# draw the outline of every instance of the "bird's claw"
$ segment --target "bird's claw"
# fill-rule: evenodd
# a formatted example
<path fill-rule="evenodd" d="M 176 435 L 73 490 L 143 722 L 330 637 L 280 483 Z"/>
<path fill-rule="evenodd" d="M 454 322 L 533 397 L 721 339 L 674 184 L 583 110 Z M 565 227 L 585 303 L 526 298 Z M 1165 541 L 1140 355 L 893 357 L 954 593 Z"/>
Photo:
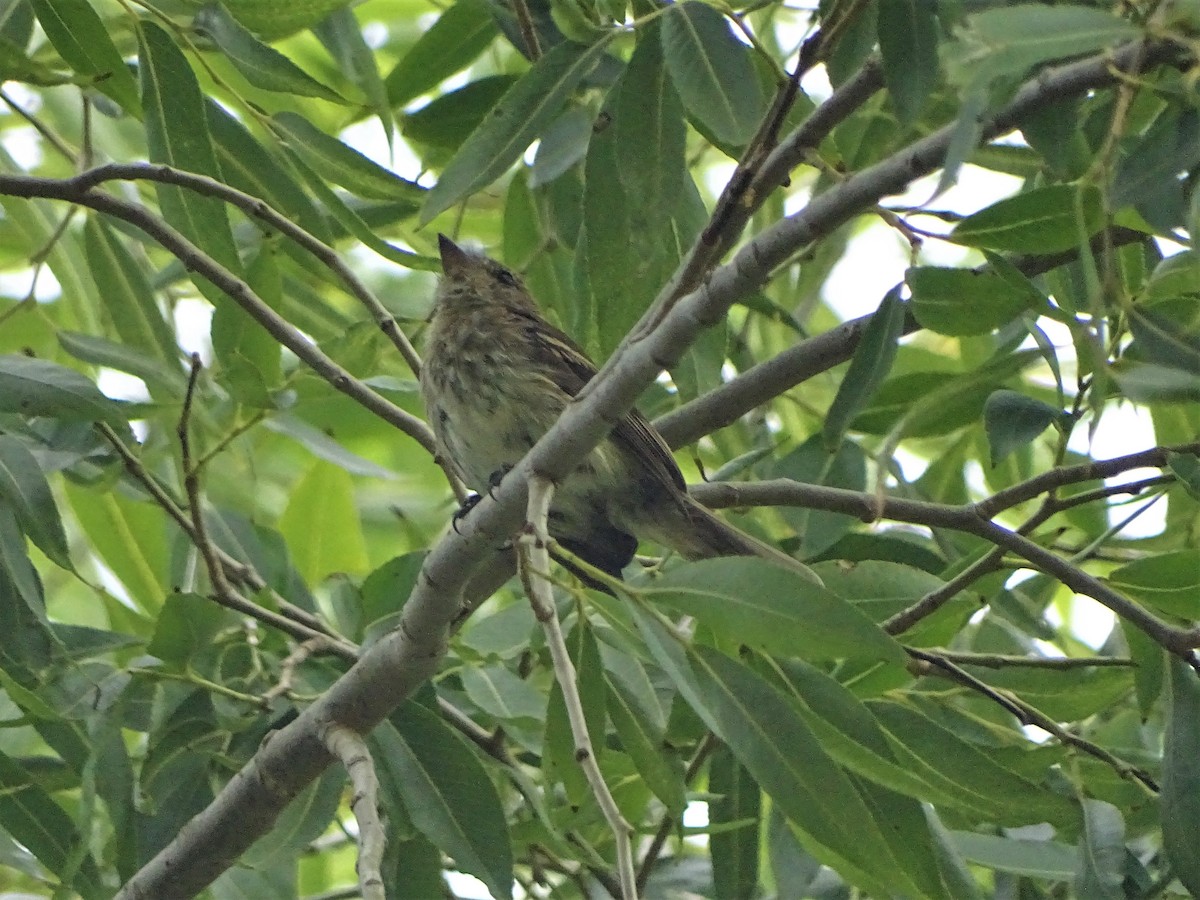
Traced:
<path fill-rule="evenodd" d="M 488 495 L 494 499 L 494 492 L 500 485 L 503 479 L 508 473 L 512 469 L 511 465 L 505 464 L 500 467 L 491 473 L 488 479 Z"/>
<path fill-rule="evenodd" d="M 470 493 L 455 512 L 452 517 L 452 527 L 456 533 L 461 534 L 458 525 L 459 521 L 465 517 L 482 500 L 482 496 L 477 493 Z"/>

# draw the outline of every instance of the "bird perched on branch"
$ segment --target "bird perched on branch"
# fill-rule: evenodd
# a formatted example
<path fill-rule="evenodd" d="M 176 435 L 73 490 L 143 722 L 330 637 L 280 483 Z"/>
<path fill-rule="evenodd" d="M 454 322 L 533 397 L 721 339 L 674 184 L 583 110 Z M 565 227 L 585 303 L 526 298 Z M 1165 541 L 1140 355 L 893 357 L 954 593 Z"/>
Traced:
<path fill-rule="evenodd" d="M 485 489 L 516 463 L 555 422 L 570 401 L 598 370 L 574 340 L 546 321 L 520 278 L 494 259 L 462 249 L 443 234 L 438 239 L 444 276 L 439 282 L 420 375 L 422 393 L 441 456 L 467 485 Z M 635 554 L 639 537 L 649 538 L 691 559 L 755 554 L 803 571 L 802 565 L 778 550 L 725 523 L 690 497 L 681 473 L 663 439 L 641 413 L 632 409 L 556 490 L 549 515 L 549 532 L 563 547 L 616 579 Z"/>

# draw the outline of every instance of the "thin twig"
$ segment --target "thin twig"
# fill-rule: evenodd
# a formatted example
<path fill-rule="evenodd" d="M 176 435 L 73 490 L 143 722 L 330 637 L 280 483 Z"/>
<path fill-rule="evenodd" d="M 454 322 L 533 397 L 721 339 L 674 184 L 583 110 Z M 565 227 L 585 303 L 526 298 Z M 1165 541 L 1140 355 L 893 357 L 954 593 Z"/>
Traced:
<path fill-rule="evenodd" d="M 634 829 L 623 817 L 600 771 L 577 686 L 576 670 L 570 658 L 558 619 L 548 576 L 550 565 L 548 515 L 554 488 L 553 481 L 535 476 L 530 479 L 528 494 L 527 532 L 521 539 L 521 573 L 535 616 L 542 625 L 557 681 L 561 689 L 575 748 L 575 759 L 583 771 L 599 807 L 612 832 L 615 845 L 622 900 L 636 900 L 637 890 L 630 840 Z"/>
<path fill-rule="evenodd" d="M 218 548 L 214 548 L 225 571 L 226 578 L 244 584 L 253 592 L 268 590 L 280 613 L 262 607 L 234 594 L 232 599 L 238 604 L 236 610 L 302 641 L 323 640 L 330 652 L 352 663 L 359 656 L 357 647 L 329 630 L 327 625 L 315 616 L 279 596 L 252 567 L 233 558 Z M 131 477 L 141 484 L 154 500 L 176 523 L 195 545 L 197 539 L 193 521 L 163 486 L 145 468 L 141 461 L 106 423 L 96 422 L 95 426 L 99 432 L 114 448 Z"/>
<path fill-rule="evenodd" d="M 540 43 L 535 25 L 526 0 L 510 0 L 515 15 L 527 55 L 531 62 L 536 62 L 542 55 Z"/>
<path fill-rule="evenodd" d="M 663 817 L 653 837 L 643 853 L 642 860 L 637 873 L 636 885 L 639 892 L 644 892 L 655 865 L 665 843 L 676 826 L 676 817 L 668 811 Z M 684 784 L 691 784 L 698 775 L 708 757 L 719 741 L 712 732 L 707 732 L 689 762 L 684 775 Z"/>
<path fill-rule="evenodd" d="M 395 319 L 348 265 L 344 262 L 339 253 L 264 201 L 210 177 L 180 170 L 167 165 L 150 163 L 110 163 L 81 173 L 66 181 L 79 191 L 87 191 L 109 181 L 127 181 L 144 180 L 182 187 L 202 195 L 214 197 L 239 209 L 248 216 L 262 221 L 297 244 L 333 272 L 371 315 L 376 324 L 396 348 L 415 376 L 419 374 L 420 360 L 412 344 L 399 328 Z"/>
<path fill-rule="evenodd" d="M 335 723 L 329 723 L 322 733 L 323 742 L 331 754 L 342 762 L 353 788 L 351 807 L 358 825 L 358 843 L 359 849 L 356 867 L 361 895 L 364 900 L 385 900 L 385 890 L 381 870 L 386 841 L 385 832 L 378 811 L 379 783 L 367 744 L 359 733 Z"/>
<path fill-rule="evenodd" d="M 992 687 L 959 667 L 951 659 L 936 651 L 915 650 L 910 648 L 908 653 L 930 665 L 926 672 L 940 674 L 975 691 L 1002 707 L 1024 725 L 1038 727 L 1046 731 L 1062 743 L 1075 748 L 1103 762 L 1113 768 L 1120 777 L 1135 783 L 1155 796 L 1159 790 L 1158 784 L 1146 771 L 1123 760 L 1096 744 L 1066 730 L 1050 717 L 1010 692 Z"/>
<path fill-rule="evenodd" d="M 1060 657 L 1026 656 L 986 653 L 959 652 L 939 649 L 937 653 L 941 658 L 957 664 L 996 669 L 1017 667 L 1062 670 L 1103 667 L 1133 667 L 1137 665 L 1132 659 L 1123 657 Z"/>

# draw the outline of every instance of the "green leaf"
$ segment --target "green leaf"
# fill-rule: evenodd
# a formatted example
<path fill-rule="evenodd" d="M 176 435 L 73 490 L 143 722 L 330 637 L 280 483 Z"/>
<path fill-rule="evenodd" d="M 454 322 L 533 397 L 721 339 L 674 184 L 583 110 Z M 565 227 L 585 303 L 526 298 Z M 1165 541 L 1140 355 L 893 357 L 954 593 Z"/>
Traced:
<path fill-rule="evenodd" d="M 773 652 L 815 660 L 855 658 L 905 665 L 907 658 L 899 644 L 850 604 L 799 574 L 761 559 L 738 557 L 696 561 L 673 569 L 644 590 L 645 596 L 656 604 L 666 605 L 699 619 L 719 633 L 736 637 L 737 641 Z"/>
<path fill-rule="evenodd" d="M 112 893 L 101 884 L 99 873 L 72 820 L 34 780 L 21 765 L 5 753 L 0 752 L 0 825 L 44 864 L 49 871 L 62 878 L 86 898 L 103 898 Z"/>
<path fill-rule="evenodd" d="M 866 326 L 836 395 L 826 414 L 822 432 L 826 449 L 832 453 L 839 448 L 851 423 L 887 376 L 892 366 L 903 330 L 906 308 L 900 298 L 898 289 L 891 289 L 884 298 Z"/>
<path fill-rule="evenodd" d="M 177 671 L 186 670 L 192 657 L 208 649 L 217 633 L 227 620 L 226 611 L 214 602 L 198 594 L 190 593 L 173 593 L 167 597 L 158 616 L 153 636 L 147 648 L 148 653 L 159 658 L 171 668 Z"/>
<path fill-rule="evenodd" d="M 1136 38 L 1140 33 L 1138 27 L 1114 16 L 1104 9 L 1075 6 L 1053 6 L 1042 4 L 1017 4 L 1000 9 L 990 9 L 968 16 L 947 53 L 950 78 L 958 84 L 981 80 L 985 83 L 1004 76 L 1021 76 L 1033 66 L 1065 57 L 1075 57 L 1106 49 L 1121 41 Z"/>
<path fill-rule="evenodd" d="M 411 700 L 398 708 L 370 737 L 381 778 L 391 779 L 394 790 L 401 796 L 411 820 L 429 840 L 454 860 L 457 868 L 482 880 L 496 898 L 511 898 L 513 858 L 504 811 L 488 774 L 465 742 L 441 722 L 435 714 Z"/>
<path fill-rule="evenodd" d="M 366 42 L 362 27 L 348 4 L 334 10 L 313 28 L 313 32 L 336 62 L 342 74 L 362 92 L 369 107 L 378 117 L 390 150 L 392 149 L 395 126 L 392 110 L 384 83 L 380 75 L 375 54 Z"/>
<path fill-rule="evenodd" d="M 389 101 L 393 107 L 401 107 L 469 65 L 491 44 L 498 31 L 486 0 L 460 0 L 442 14 L 434 24 L 426 30 L 386 77 L 385 84 Z"/>
<path fill-rule="evenodd" d="M 1075 878 L 1074 888 L 1077 896 L 1107 900 L 1125 900 L 1126 893 L 1123 888 L 1126 855 L 1125 838 L 1125 824 L 1119 809 L 1110 803 L 1085 797 L 1082 801 L 1084 830 L 1080 838 L 1080 865 Z"/>
<path fill-rule="evenodd" d="M 1177 453 L 1168 453 L 1168 468 L 1179 484 L 1193 499 L 1200 500 L 1200 457 L 1193 454 Z"/>
<path fill-rule="evenodd" d="M 151 161 L 194 173 L 219 178 L 220 174 L 207 122 L 203 97 L 195 75 L 179 48 L 162 28 L 146 19 L 138 23 L 141 63 L 140 67 L 142 100 L 145 111 L 146 138 Z M 156 183 L 155 188 L 164 219 L 233 274 L 239 274 L 241 267 L 224 204 L 219 199 L 167 184 Z M 201 280 L 196 283 L 213 302 L 231 302 L 209 282 Z"/>
<path fill-rule="evenodd" d="M 1160 798 L 1164 850 L 1173 873 L 1192 895 L 1200 894 L 1200 859 L 1195 852 L 1195 837 L 1200 831 L 1200 682 L 1195 671 L 1181 660 L 1171 657 L 1168 669 L 1169 698 L 1167 705 L 1163 752 L 1163 775 Z"/>
<path fill-rule="evenodd" d="M 173 330 L 158 305 L 143 265 L 138 262 L 101 215 L 91 215 L 84 228 L 85 245 L 88 264 L 116 332 L 124 343 L 145 352 L 165 367 L 173 367 L 178 374 L 179 353 Z"/>
<path fill-rule="evenodd" d="M 877 24 L 879 45 L 888 92 L 901 126 L 910 126 L 917 120 L 938 79 L 938 37 L 937 6 L 934 0 L 883 0 L 879 6 Z"/>
<path fill-rule="evenodd" d="M 849 880 L 874 894 L 920 893 L 894 859 L 873 818 L 851 781 L 836 767 L 784 697 L 745 666 L 709 648 L 699 647 L 692 658 L 695 696 L 688 698 L 697 712 L 725 743 L 792 823 L 806 833 L 805 847 Z"/>
<path fill-rule="evenodd" d="M 1180 321 L 1175 317 L 1162 314 L 1156 310 L 1148 313 L 1135 307 L 1129 311 L 1129 327 L 1135 339 L 1134 348 L 1139 359 L 1182 371 L 1194 377 L 1200 375 L 1200 335 L 1185 321 Z M 1194 305 L 1194 300 L 1190 299 L 1186 301 L 1189 308 Z"/>
<path fill-rule="evenodd" d="M 22 530 L 49 559 L 68 571 L 74 570 L 69 554 L 66 537 L 55 501 L 45 477 L 35 458 L 22 442 L 9 435 L 0 434 L 0 497 L 10 505 Z"/>
<path fill-rule="evenodd" d="M 1164 552 L 1137 560 L 1110 572 L 1105 580 L 1118 590 L 1136 600 L 1153 606 L 1165 612 L 1187 618 L 1200 618 L 1200 551 L 1188 549 Z"/>
<path fill-rule="evenodd" d="M 89 421 L 98 420 L 116 424 L 124 424 L 124 418 L 117 405 L 102 394 L 93 383 L 78 372 L 44 360 L 16 355 L 2 355 L 0 359 L 0 412 L 16 413 L 23 416 L 41 416 L 72 421 Z"/>
<path fill-rule="evenodd" d="M 900 702 L 873 700 L 868 702 L 868 707 L 888 736 L 889 743 L 900 765 L 925 776 L 946 779 L 957 785 L 966 802 L 984 802 L 992 808 L 994 820 L 1005 825 L 1031 824 L 1043 821 L 1056 822 L 1076 821 L 1078 807 L 1069 800 L 1034 782 L 996 759 L 997 755 L 964 739 L 918 710 Z"/>
<path fill-rule="evenodd" d="M 109 30 L 87 0 L 31 0 L 32 6 L 47 37 L 61 56 L 76 72 L 90 80 L 93 86 L 113 100 L 130 115 L 140 118 L 141 112 L 136 83 L 120 52 L 113 43 Z"/>
<path fill-rule="evenodd" d="M 666 221 L 679 203 L 685 178 L 689 178 L 685 153 L 687 133 L 681 101 L 664 64 L 657 23 L 653 23 L 639 38 L 639 42 L 616 88 L 619 92 L 614 109 L 615 146 L 618 176 L 627 196 L 634 199 L 636 207 L 650 216 Z"/>
<path fill-rule="evenodd" d="M 978 833 L 952 832 L 953 847 L 968 861 L 996 871 L 1054 881 L 1068 881 L 1075 875 L 1077 861 L 1076 848 L 1057 842 L 1010 838 Z"/>
<path fill-rule="evenodd" d="M 523 719 L 541 722 L 546 716 L 546 696 L 504 666 L 493 665 L 484 667 L 468 667 L 463 670 L 461 677 L 463 688 L 467 695 L 480 709 L 504 723 Z"/>
<path fill-rule="evenodd" d="M 1173 228 L 1184 224 L 1187 205 L 1187 189 L 1180 175 L 1189 171 L 1200 161 L 1200 119 L 1195 110 L 1167 108 L 1124 156 L 1114 177 L 1109 201 L 1114 211 L 1131 204 L 1150 225 L 1167 233 Z"/>
<path fill-rule="evenodd" d="M 223 180 L 253 197 L 263 200 L 277 211 L 287 216 L 319 240 L 330 243 L 332 239 L 328 221 L 289 172 L 284 169 L 276 155 L 268 152 L 260 142 L 253 137 L 246 127 L 217 103 L 209 101 L 206 105 L 207 122 L 213 138 Z M 304 259 L 311 261 L 305 252 Z"/>
<path fill-rule="evenodd" d="M 18 597 L 28 611 L 42 626 L 46 625 L 45 601 L 41 581 L 28 555 L 25 538 L 13 509 L 6 502 L 0 502 L 0 576 L 0 595 L 10 595 L 3 598 L 9 602 Z"/>
<path fill-rule="evenodd" d="M 338 466 L 319 460 L 309 470 L 292 491 L 288 504 L 280 520 L 279 527 L 287 542 L 295 566 L 308 584 L 314 585 L 333 573 L 355 574 L 365 572 L 368 566 L 367 554 L 359 516 L 354 501 L 354 483 L 349 474 Z"/>
<path fill-rule="evenodd" d="M 292 112 L 280 112 L 271 120 L 280 129 L 287 144 L 322 176 L 361 197 L 371 199 L 415 204 L 420 202 L 425 191 L 417 185 L 397 176 L 339 140 L 324 133 L 299 114 Z"/>
<path fill-rule="evenodd" d="M 1031 190 L 999 201 L 961 221 L 950 234 L 950 239 L 964 245 L 1000 251 L 1047 254 L 1074 249 L 1103 227 L 1104 217 L 1100 191 L 1092 185 L 1057 184 Z"/>
<path fill-rule="evenodd" d="M 581 107 L 571 107 L 549 125 L 542 135 L 533 164 L 529 182 L 530 188 L 536 188 L 552 182 L 585 158 L 593 132 L 594 116 L 588 109 Z"/>
<path fill-rule="evenodd" d="M 281 53 L 261 42 L 245 28 L 219 3 L 208 3 L 197 12 L 193 25 L 200 33 L 209 37 L 250 84 L 263 90 L 323 99 L 338 103 L 346 102 L 341 96 L 303 71 Z"/>
<path fill-rule="evenodd" d="M 608 45 L 607 37 L 587 48 L 564 41 L 542 56 L 503 97 L 486 120 L 474 131 L 445 168 L 438 182 L 428 194 L 418 223 L 423 226 L 439 214 L 492 182 L 511 166 L 559 111 L 570 94 L 584 77 L 593 69 Z"/>
<path fill-rule="evenodd" d="M 986 334 L 1012 321 L 1030 306 L 1030 295 L 991 269 L 981 270 L 927 266 L 919 266 L 907 270 L 906 279 L 912 293 L 911 307 L 914 316 L 923 327 L 941 334 L 956 336 Z"/>
<path fill-rule="evenodd" d="M 991 464 L 993 468 L 1014 451 L 1030 443 L 1048 427 L 1063 417 L 1063 412 L 1043 402 L 1013 391 L 1001 389 L 994 392 L 988 397 L 983 409 L 985 430 L 989 443 Z"/>
<path fill-rule="evenodd" d="M 751 61 L 750 49 L 736 38 L 722 15 L 706 3 L 691 1 L 672 5 L 663 18 L 662 41 L 665 60 L 676 89 L 689 113 L 702 123 L 720 140 L 736 146 L 747 143 L 755 133 L 765 111 L 764 98 Z"/>
<path fill-rule="evenodd" d="M 187 379 L 179 365 L 165 365 L 145 351 L 99 337 L 64 330 L 57 333 L 59 345 L 73 357 L 89 364 L 106 367 L 132 375 L 144 381 L 153 397 L 180 398 L 185 394 Z"/>
<path fill-rule="evenodd" d="M 665 745 L 663 728 L 651 721 L 643 711 L 643 705 L 624 682 L 606 673 L 608 689 L 606 695 L 609 718 L 621 742 L 621 748 L 630 758 L 647 786 L 674 815 L 682 815 L 686 802 L 682 768 Z"/>
<path fill-rule="evenodd" d="M 474 80 L 461 88 L 445 93 L 403 119 L 402 129 L 406 139 L 434 147 L 457 150 L 518 80 L 514 75 L 493 75 Z M 591 127 L 589 118 L 588 133 Z"/>
<path fill-rule="evenodd" d="M 758 884 L 759 831 L 762 804 L 758 785 L 750 774 L 736 759 L 726 745 L 718 747 L 710 760 L 708 790 L 714 796 L 709 802 L 709 821 L 711 826 L 734 825 L 731 829 L 714 831 L 709 838 L 713 872 L 713 889 L 716 896 L 724 898 L 751 898 L 756 895 Z"/>

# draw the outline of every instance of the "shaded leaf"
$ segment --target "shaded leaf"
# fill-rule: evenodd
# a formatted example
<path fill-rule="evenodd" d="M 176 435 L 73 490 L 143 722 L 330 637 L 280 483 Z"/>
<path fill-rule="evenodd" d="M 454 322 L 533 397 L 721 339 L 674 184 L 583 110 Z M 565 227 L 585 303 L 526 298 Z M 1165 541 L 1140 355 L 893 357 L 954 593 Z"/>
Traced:
<path fill-rule="evenodd" d="M 403 106 L 470 64 L 495 38 L 497 29 L 486 0 L 458 0 L 427 29 L 386 77 L 385 84 L 389 101 L 394 106 Z"/>
<path fill-rule="evenodd" d="M 1048 254 L 1073 249 L 1096 233 L 1105 224 L 1100 193 L 1094 186 L 1057 184 L 1031 190 L 999 201 L 956 224 L 950 236 L 953 241 L 969 246 L 1010 252 Z"/>
<path fill-rule="evenodd" d="M 764 112 L 764 99 L 750 59 L 750 49 L 736 38 L 722 15 L 709 5 L 693 1 L 674 4 L 663 18 L 662 41 L 665 61 L 677 91 L 689 113 L 708 127 L 718 139 L 734 145 L 747 143 L 756 130 Z"/>
<path fill-rule="evenodd" d="M 990 449 L 991 463 L 993 467 L 1014 451 L 1030 443 L 1048 427 L 1063 418 L 1064 412 L 1043 402 L 1009 390 L 997 390 L 989 396 L 984 406 L 984 425 Z"/>

